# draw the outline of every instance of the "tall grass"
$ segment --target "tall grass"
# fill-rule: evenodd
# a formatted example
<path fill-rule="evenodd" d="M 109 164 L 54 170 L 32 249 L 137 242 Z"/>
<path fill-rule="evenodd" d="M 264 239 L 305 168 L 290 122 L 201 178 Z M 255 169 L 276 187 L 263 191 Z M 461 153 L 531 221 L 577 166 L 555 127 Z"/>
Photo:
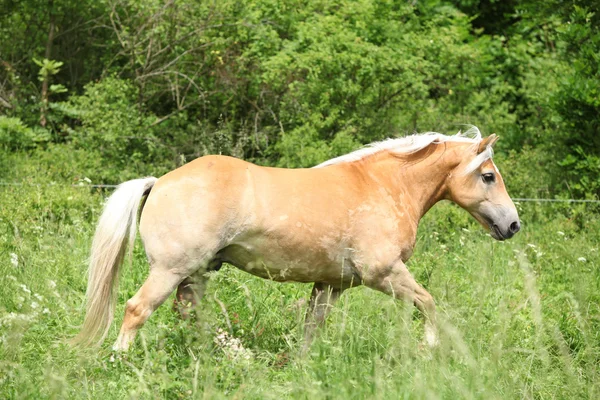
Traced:
<path fill-rule="evenodd" d="M 462 211 L 448 204 L 438 205 L 421 224 L 415 254 L 408 267 L 437 300 L 441 324 L 441 346 L 433 351 L 419 347 L 423 324 L 414 309 L 361 286 L 344 293 L 326 325 L 306 355 L 300 355 L 301 326 L 311 285 L 277 283 L 261 280 L 227 266 L 213 276 L 195 319 L 182 322 L 171 309 L 171 299 L 150 318 L 129 354 L 112 354 L 109 343 L 116 338 L 125 301 L 133 295 L 147 274 L 147 264 L 139 242 L 134 253 L 133 264 L 124 266 L 118 302 L 117 319 L 103 348 L 82 350 L 67 345 L 82 321 L 88 251 L 104 195 L 94 190 L 59 187 L 0 187 L 0 192 L 0 398 L 14 398 L 284 398 L 469 398 L 598 398 L 600 394 L 598 370 L 600 342 L 600 277 L 599 266 L 600 219 L 592 214 L 571 220 L 552 210 L 540 211 L 539 205 L 522 205 L 523 230 L 512 241 L 495 242 Z"/>

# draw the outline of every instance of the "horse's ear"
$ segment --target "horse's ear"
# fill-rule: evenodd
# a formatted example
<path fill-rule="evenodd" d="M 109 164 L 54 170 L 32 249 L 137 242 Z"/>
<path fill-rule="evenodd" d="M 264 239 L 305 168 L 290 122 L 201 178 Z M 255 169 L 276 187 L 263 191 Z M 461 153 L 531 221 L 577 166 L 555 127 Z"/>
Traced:
<path fill-rule="evenodd" d="M 478 148 L 478 154 L 482 152 L 487 148 L 493 146 L 495 143 L 499 138 L 496 134 L 491 134 L 491 135 L 481 141 Z"/>

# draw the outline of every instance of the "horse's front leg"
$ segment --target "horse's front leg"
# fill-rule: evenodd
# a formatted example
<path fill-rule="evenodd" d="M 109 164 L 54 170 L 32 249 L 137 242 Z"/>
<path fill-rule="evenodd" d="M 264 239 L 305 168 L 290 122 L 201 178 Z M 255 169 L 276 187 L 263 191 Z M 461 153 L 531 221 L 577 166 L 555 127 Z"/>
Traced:
<path fill-rule="evenodd" d="M 396 298 L 413 303 L 423 315 L 425 319 L 424 330 L 424 342 L 430 347 L 436 347 L 439 343 L 436 324 L 436 312 L 434 300 L 430 294 L 420 285 L 416 282 L 402 261 L 398 260 L 392 266 L 370 268 L 368 272 L 363 277 L 364 284 L 370 288 L 378 290 Z"/>
<path fill-rule="evenodd" d="M 313 287 L 305 321 L 303 350 L 307 350 L 309 346 L 314 338 L 315 332 L 318 327 L 322 326 L 327 316 L 331 310 L 334 304 L 342 293 L 343 289 L 334 287 L 324 283 L 315 283 Z"/>

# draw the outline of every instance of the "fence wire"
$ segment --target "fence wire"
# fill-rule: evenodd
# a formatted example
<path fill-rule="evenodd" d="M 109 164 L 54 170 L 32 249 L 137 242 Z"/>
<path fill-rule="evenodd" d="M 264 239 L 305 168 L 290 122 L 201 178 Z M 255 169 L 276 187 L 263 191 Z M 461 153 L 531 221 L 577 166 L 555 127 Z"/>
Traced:
<path fill-rule="evenodd" d="M 102 188 L 113 189 L 119 186 L 118 185 L 110 184 L 55 184 L 50 183 L 48 184 L 24 183 L 20 182 L 0 182 L 0 186 L 21 186 L 44 187 L 63 187 L 86 188 Z M 518 202 L 527 202 L 550 203 L 583 203 L 600 204 L 600 200 L 584 199 L 562 199 L 540 198 L 512 198 L 513 201 Z"/>

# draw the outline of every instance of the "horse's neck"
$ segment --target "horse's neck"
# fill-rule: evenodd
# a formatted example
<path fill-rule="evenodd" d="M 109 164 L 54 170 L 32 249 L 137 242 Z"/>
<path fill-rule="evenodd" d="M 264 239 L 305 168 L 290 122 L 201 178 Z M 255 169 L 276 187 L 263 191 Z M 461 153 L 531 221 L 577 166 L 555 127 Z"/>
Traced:
<path fill-rule="evenodd" d="M 377 175 L 380 181 L 397 201 L 403 203 L 404 209 L 410 204 L 411 217 L 417 222 L 437 202 L 447 197 L 447 180 L 450 173 L 459 163 L 457 152 L 453 149 L 442 146 L 436 146 L 432 151 L 399 157 L 383 151 L 369 166 L 371 176 Z"/>

